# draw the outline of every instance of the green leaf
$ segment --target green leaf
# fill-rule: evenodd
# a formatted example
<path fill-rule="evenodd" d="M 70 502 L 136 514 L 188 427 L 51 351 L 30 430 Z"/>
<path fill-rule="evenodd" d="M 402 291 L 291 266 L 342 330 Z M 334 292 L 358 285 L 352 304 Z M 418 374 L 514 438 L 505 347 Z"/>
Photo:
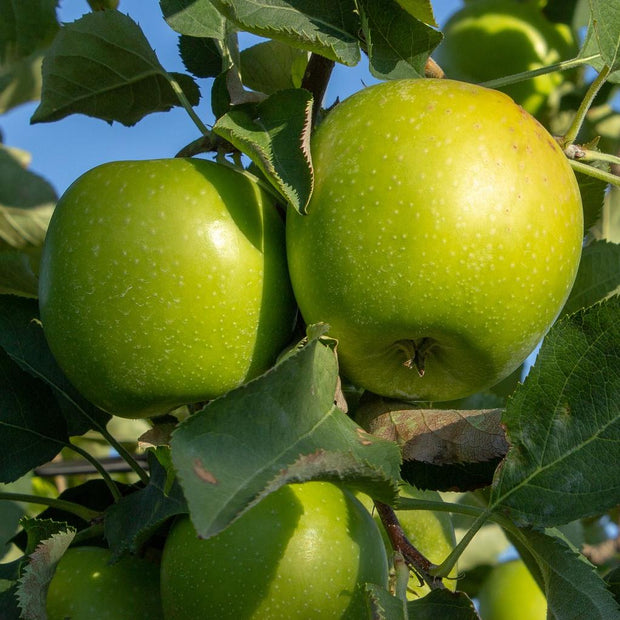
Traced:
<path fill-rule="evenodd" d="M 20 614 L 17 597 L 17 583 L 15 583 L 5 590 L 0 591 L 0 618 L 8 620 L 17 620 L 20 618 Z"/>
<path fill-rule="evenodd" d="M 360 28 L 359 16 L 356 11 L 355 0 L 333 0 L 318 2 L 314 0 L 213 0 L 213 4 L 229 19 L 241 29 L 257 35 L 281 41 L 295 47 L 317 53 L 329 59 L 351 66 L 356 65 L 360 59 L 360 53 L 357 36 Z"/>
<path fill-rule="evenodd" d="M 11 0 L 0 0 L 0 72 L 0 115 L 22 103 L 39 99 L 41 86 L 40 71 L 43 54 L 53 39 L 59 28 L 56 13 L 57 0 L 30 0 L 19 2 Z"/>
<path fill-rule="evenodd" d="M 304 213 L 310 198 L 313 185 L 309 145 L 310 123 L 312 104 L 312 96 L 308 91 L 301 89 L 289 89 L 277 92 L 259 104 L 248 106 L 238 106 L 219 118 L 214 127 L 214 131 L 250 157 L 272 184 L 297 211 Z"/>
<path fill-rule="evenodd" d="M 409 617 L 416 620 L 478 620 L 479 618 L 473 603 L 464 592 L 453 592 L 447 590 L 434 590 L 420 599 L 408 602 L 407 607 Z"/>
<path fill-rule="evenodd" d="M 313 340 L 306 346 L 281 362 L 268 373 L 212 402 L 202 411 L 186 419 L 174 433 L 171 442 L 172 458 L 189 506 L 193 522 L 200 536 L 209 537 L 221 531 L 264 495 L 267 487 L 271 490 L 287 481 L 291 470 L 296 481 L 318 479 L 351 482 L 371 495 L 388 503 L 395 501 L 401 456 L 396 445 L 368 435 L 334 404 L 338 377 L 337 362 L 334 351 L 320 340 Z M 312 464 L 315 458 L 327 462 L 327 471 Z"/>
<path fill-rule="evenodd" d="M 165 111 L 180 103 L 162 67 L 139 26 L 129 17 L 117 11 L 107 10 L 89 13 L 72 23 L 64 25 L 56 37 L 43 63 L 43 86 L 42 99 L 30 122 L 34 123 L 55 121 L 74 113 L 81 113 L 111 122 L 117 121 L 129 126 L 134 124 L 149 113 Z M 189 76 L 172 74 L 182 88 L 191 104 L 196 105 L 199 99 L 198 88 Z"/>
<path fill-rule="evenodd" d="M 430 0 L 397 0 L 398 4 L 411 15 L 420 21 L 426 24 L 437 27 L 438 25 L 435 18 Z"/>
<path fill-rule="evenodd" d="M 102 513 L 116 502 L 109 488 L 104 480 L 98 477 L 88 480 L 76 486 L 70 486 L 59 495 L 59 499 L 80 505 L 91 510 Z M 93 524 L 70 512 L 54 507 L 49 507 L 36 516 L 36 521 L 48 520 L 52 522 L 63 523 L 75 529 L 79 532 L 92 526 Z M 24 532 L 20 532 L 13 540 L 20 549 L 25 550 L 29 542 Z M 116 486 L 123 496 L 135 490 L 135 486 L 116 482 Z"/>
<path fill-rule="evenodd" d="M 308 59 L 308 53 L 278 41 L 266 41 L 242 50 L 240 56 L 240 66 L 242 81 L 250 89 L 267 94 L 272 94 L 280 90 L 300 87 Z"/>
<path fill-rule="evenodd" d="M 578 182 L 583 206 L 584 218 L 584 230 L 588 230 L 597 222 L 604 204 L 605 196 L 608 184 L 605 182 L 588 175 L 579 172 L 575 174 Z M 594 166 L 609 171 L 608 164 Z"/>
<path fill-rule="evenodd" d="M 616 603 L 620 605 L 620 566 L 618 566 L 605 575 L 605 581 L 608 588 L 614 597 Z"/>
<path fill-rule="evenodd" d="M 0 145 L 0 293 L 6 293 L 36 297 L 38 288 L 37 273 L 39 259 L 48 224 L 57 198 L 56 193 L 48 182 L 25 168 L 29 159 L 28 154 L 12 150 Z"/>
<path fill-rule="evenodd" d="M 620 0 L 590 0 L 592 20 L 590 27 L 593 29 L 598 48 L 605 63 L 612 71 L 620 69 L 620 38 L 618 34 L 620 27 Z"/>
<path fill-rule="evenodd" d="M 75 535 L 75 530 L 69 528 L 62 531 L 55 533 L 38 545 L 36 549 L 30 556 L 30 561 L 19 581 L 17 595 L 23 618 L 30 618 L 35 619 L 46 618 L 46 597 L 47 587 L 53 576 L 56 565 L 72 541 Z"/>
<path fill-rule="evenodd" d="M 585 310 L 566 317 L 557 323 L 545 338 L 536 363 L 523 385 L 518 388 L 508 403 L 503 421 L 511 447 L 495 478 L 491 496 L 491 508 L 506 513 L 518 524 L 527 525 L 554 526 L 588 516 L 601 514 L 618 504 L 620 498 L 616 465 L 620 460 L 620 297 L 616 296 Z"/>
<path fill-rule="evenodd" d="M 403 601 L 394 596 L 383 588 L 375 584 L 367 583 L 365 589 L 367 599 L 367 603 L 371 608 L 371 612 L 368 618 L 372 620 L 407 620 L 405 613 Z"/>
<path fill-rule="evenodd" d="M 588 4 L 590 11 L 588 27 L 578 57 L 588 59 L 588 63 L 599 72 L 605 67 L 614 68 L 607 78 L 607 82 L 620 83 L 620 70 L 608 61 L 614 59 L 614 48 L 616 55 L 618 42 L 607 36 L 615 30 L 617 38 L 618 22 L 617 18 L 613 18 L 613 14 L 620 15 L 620 0 L 591 0 Z M 601 26 L 594 18 L 595 12 L 601 13 L 602 10 L 612 15 L 612 20 Z M 615 65 L 619 62 L 616 56 Z"/>
<path fill-rule="evenodd" d="M 42 245 L 50 218 L 57 199 L 56 193 L 52 186 L 43 178 L 25 169 L 22 163 L 15 154 L 5 148 L 0 147 L 0 250 L 22 248 L 29 246 L 38 247 Z"/>
<path fill-rule="evenodd" d="M 222 15 L 214 6 L 211 0 L 160 0 L 160 7 L 167 23 L 172 29 L 181 34 L 196 37 L 223 39 L 227 31 L 225 19 Z"/>
<path fill-rule="evenodd" d="M 0 348 L 0 482 L 13 482 L 34 468 L 53 458 L 62 448 L 68 440 L 66 423 L 51 391 L 42 383 L 23 371 Z"/>
<path fill-rule="evenodd" d="M 581 260 L 575 283 L 562 313 L 571 313 L 583 308 L 590 306 L 611 294 L 619 292 L 620 282 L 620 245 L 600 240 L 591 243 L 583 249 Z"/>
<path fill-rule="evenodd" d="M 38 297 L 38 278 L 35 272 L 35 264 L 31 256 L 27 252 L 13 251 L 2 251 L 0 254 L 0 295 L 8 294 L 34 298 Z"/>
<path fill-rule="evenodd" d="M 590 229 L 591 236 L 596 239 L 603 239 L 615 243 L 620 243 L 620 188 L 615 187 L 611 187 L 606 195 L 602 210 L 600 213 L 600 217 L 595 226 Z"/>
<path fill-rule="evenodd" d="M 0 298 L 0 345 L 12 360 L 28 373 L 51 387 L 61 408 L 66 424 L 66 431 L 70 436 L 83 434 L 92 428 L 99 429 L 105 427 L 111 416 L 89 403 L 75 390 L 57 364 L 47 344 L 38 316 L 38 304 L 34 301 L 3 294 Z M 53 410 L 47 411 L 39 404 L 20 411 L 23 416 L 27 415 L 36 429 L 48 429 L 49 425 L 47 420 L 52 417 Z M 44 394 L 44 384 L 32 383 L 33 393 Z M 48 436 L 58 440 L 59 435 L 52 433 Z"/>
<path fill-rule="evenodd" d="M 362 26 L 366 41 L 371 73 L 379 79 L 395 79 L 424 77 L 425 64 L 431 51 L 438 45 L 442 38 L 440 33 L 414 17 L 402 8 L 396 0 L 359 0 L 362 22 Z"/>
<path fill-rule="evenodd" d="M 2 560 L 9 549 L 11 543 L 11 539 L 17 531 L 20 519 L 24 516 L 24 508 L 17 502 L 4 500 L 0 502 L 0 560 Z M 4 487 L 0 484 L 0 491 L 9 491 L 11 487 Z"/>
<path fill-rule="evenodd" d="M 563 538 L 557 530 L 550 530 L 546 533 L 531 529 L 524 529 L 517 532 L 508 533 L 509 539 L 513 542 L 546 595 L 549 612 L 558 620 L 587 618 L 591 620 L 618 620 L 620 616 L 620 609 L 607 589 L 604 582 L 592 564 Z"/>
<path fill-rule="evenodd" d="M 105 518 L 105 535 L 113 554 L 113 558 L 117 558 L 126 552 L 136 553 L 160 525 L 169 518 L 188 511 L 180 486 L 176 480 L 172 485 L 171 489 L 167 490 L 168 478 L 174 475 L 162 466 L 156 455 L 158 451 L 169 451 L 165 448 L 158 448 L 148 453 L 148 460 L 150 475 L 149 484 L 123 498 L 108 509 Z"/>
<path fill-rule="evenodd" d="M 23 529 L 27 536 L 27 544 L 25 552 L 28 555 L 34 552 L 41 543 L 55 535 L 73 528 L 68 528 L 67 523 L 51 520 L 53 519 L 31 518 L 24 518 L 21 523 Z"/>
<path fill-rule="evenodd" d="M 222 70 L 222 58 L 214 39 L 210 38 L 204 38 L 181 35 L 179 42 L 179 49 L 182 60 L 186 69 L 195 76 L 201 78 L 216 77 Z"/>

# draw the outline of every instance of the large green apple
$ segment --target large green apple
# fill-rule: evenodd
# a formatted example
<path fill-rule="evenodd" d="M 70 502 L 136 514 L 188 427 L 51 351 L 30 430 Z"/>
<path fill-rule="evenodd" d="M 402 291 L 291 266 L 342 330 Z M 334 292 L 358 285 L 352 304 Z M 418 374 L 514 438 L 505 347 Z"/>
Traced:
<path fill-rule="evenodd" d="M 214 398 L 267 370 L 290 337 L 296 313 L 286 262 L 283 222 L 270 199 L 253 178 L 226 166 L 199 159 L 172 159 L 168 160 L 113 162 L 97 167 L 77 179 L 58 202 L 49 227 L 42 256 L 39 293 L 42 324 L 52 352 L 71 381 L 91 401 L 108 412 L 127 417 L 142 417 L 165 412 L 181 404 Z"/>
<path fill-rule="evenodd" d="M 547 603 L 544 595 L 524 563 L 520 560 L 512 560 L 495 566 L 480 589 L 478 596 L 480 613 L 482 620 L 545 620 L 547 616 Z"/>
<path fill-rule="evenodd" d="M 482 82 L 551 65 L 575 56 L 578 50 L 573 36 L 567 25 L 550 23 L 533 3 L 518 2 L 511 0 L 480 0 L 468 4 L 452 16 L 446 24 L 443 31 L 445 37 L 434 56 L 450 78 L 474 82 Z M 563 72 L 554 72 L 532 78 L 501 88 L 531 114 L 538 114 L 546 103 L 550 93 L 561 84 L 564 78 Z"/>
<path fill-rule="evenodd" d="M 387 587 L 387 558 L 381 535 L 370 514 L 352 494 L 329 482 L 310 482 L 288 485 L 269 495 L 216 537 L 199 541 L 189 518 L 183 518 L 174 525 L 164 547 L 161 576 L 162 598 L 165 620 L 181 620 L 212 617 L 221 620 L 258 620 L 359 619 L 364 617 L 365 604 L 362 585 L 369 582 Z"/>
<path fill-rule="evenodd" d="M 354 384 L 380 395 L 407 400 L 443 401 L 461 398 L 495 384 L 519 366 L 548 330 L 562 308 L 573 284 L 580 257 L 583 232 L 583 215 L 578 185 L 568 162 L 556 142 L 539 123 L 503 93 L 452 80 L 419 79 L 381 83 L 362 90 L 338 105 L 318 128 L 311 143 L 315 172 L 315 189 L 305 217 L 290 209 L 287 218 L 287 248 L 293 288 L 304 319 L 309 323 L 328 322 L 331 335 L 339 341 L 338 350 L 342 373 Z"/>
<path fill-rule="evenodd" d="M 46 604 L 48 620 L 119 620 L 123 619 L 140 620 L 157 620 L 163 617 L 159 585 L 159 566 L 147 560 L 135 557 L 126 557 L 114 564 L 110 564 L 111 554 L 107 549 L 96 547 L 78 547 L 67 550 L 58 563 L 48 589 Z"/>
<path fill-rule="evenodd" d="M 449 513 L 445 512 L 421 510 L 396 510 L 395 512 L 401 526 L 409 541 L 429 560 L 437 565 L 446 559 L 456 544 L 455 533 Z M 438 492 L 433 490 L 420 490 L 408 484 L 403 484 L 399 492 L 401 496 L 407 498 L 441 502 L 442 498 Z M 428 593 L 431 589 L 425 584 L 421 584 L 419 578 L 413 573 L 408 582 L 409 598 L 415 599 Z M 375 519 L 381 531 L 389 558 L 393 555 L 392 545 L 378 515 L 375 511 Z M 456 590 L 458 571 L 456 565 L 445 582 L 446 587 L 452 591 Z M 361 493 L 356 495 L 368 510 L 373 511 L 373 501 L 367 496 Z"/>

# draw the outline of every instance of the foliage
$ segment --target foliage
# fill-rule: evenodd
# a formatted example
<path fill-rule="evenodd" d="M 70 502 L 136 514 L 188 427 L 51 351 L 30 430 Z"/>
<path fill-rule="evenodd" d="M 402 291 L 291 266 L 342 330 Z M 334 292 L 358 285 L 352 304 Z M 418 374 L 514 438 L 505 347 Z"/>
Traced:
<path fill-rule="evenodd" d="M 428 595 L 408 603 L 376 585 L 365 586 L 368 618 L 476 619 L 473 599 L 498 554 L 475 553 L 477 541 L 492 535 L 495 548 L 511 543 L 539 585 L 555 620 L 619 618 L 617 530 L 620 500 L 616 463 L 620 460 L 620 191 L 618 181 L 620 122 L 614 98 L 620 76 L 620 0 L 552 1 L 532 3 L 551 20 L 585 36 L 577 56 L 536 73 L 565 72 L 565 78 L 547 102 L 545 120 L 569 158 L 580 183 L 587 229 L 579 272 L 566 306 L 545 338 L 535 363 L 524 382 L 518 373 L 498 387 L 452 403 L 401 403 L 366 394 L 339 377 L 337 343 L 326 336 L 326 326 L 297 324 L 296 339 L 267 373 L 209 403 L 191 403 L 151 420 L 139 432 L 85 400 L 68 381 L 47 346 L 39 318 L 37 298 L 38 267 L 44 236 L 57 196 L 52 186 L 28 169 L 29 156 L 18 148 L 0 145 L 0 551 L 10 550 L 0 565 L 0 618 L 43 618 L 44 595 L 56 564 L 68 546 L 108 546 L 114 558 L 160 553 L 174 517 L 189 512 L 200 536 L 215 536 L 261 500 L 289 482 L 327 480 L 365 492 L 381 505 L 403 509 L 451 512 L 460 543 L 439 566 L 414 558 L 406 540 L 399 549 L 412 569 L 433 587 Z M 282 205 L 305 214 L 315 185 L 309 137 L 332 103 L 322 100 L 333 66 L 366 63 L 375 79 L 424 78 L 442 73 L 430 58 L 443 37 L 429 0 L 160 0 L 160 12 L 179 38 L 179 53 L 187 73 L 167 72 L 140 27 L 127 13 L 98 4 L 77 21 L 60 25 L 54 0 L 0 1 L 0 115 L 27 101 L 40 101 L 31 122 L 44 124 L 78 113 L 130 126 L 147 116 L 180 105 L 197 128 L 196 139 L 181 154 L 198 155 L 251 170 Z M 401 482 L 447 492 L 442 503 L 398 496 Z M 455 593 L 437 587 L 459 560 L 468 568 Z M 528 72 L 516 76 L 502 75 L 487 85 L 504 86 L 533 76 Z M 200 118 L 197 106 L 201 98 L 211 102 L 212 118 Z M 240 50 L 241 33 L 253 35 L 251 44 Z"/>

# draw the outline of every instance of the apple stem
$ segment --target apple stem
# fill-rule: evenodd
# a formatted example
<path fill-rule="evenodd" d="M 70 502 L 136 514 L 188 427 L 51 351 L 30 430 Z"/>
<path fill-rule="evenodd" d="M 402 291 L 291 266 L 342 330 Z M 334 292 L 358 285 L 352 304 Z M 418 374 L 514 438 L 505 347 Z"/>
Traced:
<path fill-rule="evenodd" d="M 488 88 L 497 89 L 509 85 L 524 81 L 538 76 L 561 71 L 565 71 L 588 64 L 601 57 L 599 53 L 584 57 L 578 57 L 542 67 L 537 69 L 529 70 L 480 83 L 481 86 Z"/>
<path fill-rule="evenodd" d="M 89 462 L 90 462 L 93 467 L 101 476 L 113 497 L 115 502 L 119 501 L 122 496 L 115 482 L 102 464 L 98 460 L 85 450 L 75 444 L 69 443 L 67 447 L 81 456 Z"/>
<path fill-rule="evenodd" d="M 490 511 L 485 511 L 479 515 L 445 560 L 438 566 L 433 566 L 430 573 L 437 578 L 446 577 L 452 570 L 465 549 L 483 525 L 487 522 L 490 517 Z"/>
<path fill-rule="evenodd" d="M 609 183 L 617 187 L 620 187 L 620 176 L 614 174 L 575 160 L 569 159 L 569 163 L 574 170 L 607 183 Z"/>
<path fill-rule="evenodd" d="M 441 578 L 434 577 L 431 573 L 431 571 L 438 568 L 422 554 L 418 550 L 407 538 L 393 509 L 387 505 L 375 500 L 375 507 L 384 526 L 394 550 L 400 554 L 409 568 L 415 572 L 431 589 L 444 589 L 445 587 Z"/>
<path fill-rule="evenodd" d="M 191 105 L 180 85 L 172 75 L 165 71 L 164 75 L 172 88 L 182 106 L 185 110 L 200 132 L 204 135 L 208 135 L 210 132 L 206 126 L 198 116 Z"/>
<path fill-rule="evenodd" d="M 610 73 L 610 68 L 606 65 L 600 72 L 590 85 L 579 107 L 571 124 L 562 141 L 562 146 L 565 149 L 574 143 L 590 108 L 600 89 L 606 81 Z"/>

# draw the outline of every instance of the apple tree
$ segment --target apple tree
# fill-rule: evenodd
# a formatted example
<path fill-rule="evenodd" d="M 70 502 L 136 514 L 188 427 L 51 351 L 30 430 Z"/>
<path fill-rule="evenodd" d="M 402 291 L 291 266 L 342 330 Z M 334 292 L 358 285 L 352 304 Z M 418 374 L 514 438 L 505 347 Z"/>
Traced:
<path fill-rule="evenodd" d="M 438 24 L 431 0 L 162 0 L 150 8 L 177 39 L 182 72 L 168 70 L 124 1 L 84 1 L 83 16 L 65 23 L 56 0 L 0 1 L 0 115 L 33 104 L 30 122 L 38 128 L 76 114 L 132 128 L 152 114 L 164 125 L 170 109 L 185 111 L 193 139 L 165 144 L 166 156 L 130 162 L 119 142 L 117 161 L 102 161 L 59 196 L 19 144 L 0 144 L 0 619 L 143 617 L 434 619 L 540 618 L 610 620 L 620 617 L 620 180 L 620 0 L 469 0 Z M 336 95 L 339 77 L 362 66 L 370 77 L 350 97 Z"/>

